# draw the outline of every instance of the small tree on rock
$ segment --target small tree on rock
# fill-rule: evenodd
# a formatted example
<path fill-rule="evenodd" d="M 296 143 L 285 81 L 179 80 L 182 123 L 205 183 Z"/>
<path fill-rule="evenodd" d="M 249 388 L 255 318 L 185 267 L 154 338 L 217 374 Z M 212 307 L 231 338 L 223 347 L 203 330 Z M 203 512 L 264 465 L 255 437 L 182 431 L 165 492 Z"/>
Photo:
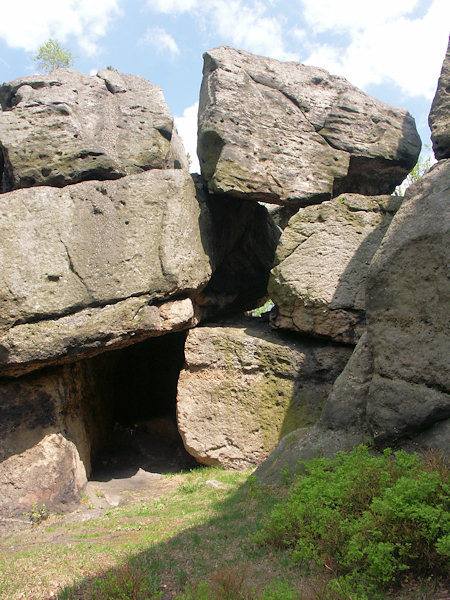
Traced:
<path fill-rule="evenodd" d="M 70 68 L 73 64 L 75 59 L 72 55 L 71 51 L 63 48 L 57 40 L 50 39 L 39 47 L 37 54 L 31 57 L 37 65 L 39 69 L 48 72 L 58 68 Z"/>

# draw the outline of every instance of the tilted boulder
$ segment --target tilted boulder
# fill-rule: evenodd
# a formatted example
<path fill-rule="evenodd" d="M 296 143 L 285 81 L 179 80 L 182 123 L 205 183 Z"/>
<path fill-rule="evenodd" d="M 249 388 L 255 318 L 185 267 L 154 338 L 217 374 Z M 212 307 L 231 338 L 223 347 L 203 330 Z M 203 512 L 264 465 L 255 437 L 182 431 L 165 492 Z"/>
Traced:
<path fill-rule="evenodd" d="M 183 170 L 153 170 L 142 174 L 129 176 L 116 181 L 85 182 L 59 189 L 45 186 L 10 192 L 0 196 L 0 263 L 2 267 L 0 277 L 0 374 L 17 375 L 31 369 L 74 357 L 96 353 L 151 336 L 192 326 L 194 317 L 192 298 L 207 282 L 211 272 L 209 260 L 203 248 L 198 221 L 200 212 L 191 176 Z"/>
<path fill-rule="evenodd" d="M 341 77 L 331 75 L 325 70 L 292 62 L 286 63 L 226 47 L 219 47 L 204 54 L 204 66 L 199 109 L 198 151 L 201 169 L 211 192 L 228 194 L 240 198 L 250 198 L 278 204 L 305 205 L 322 201 L 346 192 L 374 195 L 391 193 L 416 163 L 421 145 L 413 119 L 407 111 L 395 108 L 376 100 L 355 87 Z"/>
<path fill-rule="evenodd" d="M 343 368 L 351 353 L 351 347 L 327 342 L 305 340 L 271 331 L 268 324 L 259 319 L 243 318 L 236 320 L 198 327 L 189 331 L 185 347 L 186 364 L 179 377 L 177 400 L 177 413 L 178 427 L 187 450 L 201 463 L 232 468 L 245 468 L 261 462 L 276 445 L 282 436 L 299 427 L 309 426 L 317 420 L 324 402 L 337 376 Z"/>
<path fill-rule="evenodd" d="M 369 197 L 351 194 L 344 194 L 335 199 L 300 209 L 290 220 L 280 240 L 269 284 L 269 295 L 278 307 L 273 322 L 274 326 L 330 338 L 336 341 L 355 344 L 365 328 L 365 285 L 369 265 L 401 201 L 400 197 L 378 196 Z"/>
<path fill-rule="evenodd" d="M 160 88 L 141 77 L 123 74 L 113 70 L 102 70 L 95 76 L 88 76 L 73 70 L 59 69 L 48 74 L 26 76 L 0 86 L 0 190 L 5 191 L 38 185 L 62 186 L 86 180 L 113 179 L 155 168 L 179 168 L 188 166 L 184 151 L 174 129 L 173 120 Z"/>
<path fill-rule="evenodd" d="M 450 158 L 450 62 L 450 39 L 449 42 L 443 64 L 441 74 L 439 79 L 436 93 L 431 108 L 429 116 L 429 124 L 431 131 L 431 136 L 434 153 L 437 160 Z"/>

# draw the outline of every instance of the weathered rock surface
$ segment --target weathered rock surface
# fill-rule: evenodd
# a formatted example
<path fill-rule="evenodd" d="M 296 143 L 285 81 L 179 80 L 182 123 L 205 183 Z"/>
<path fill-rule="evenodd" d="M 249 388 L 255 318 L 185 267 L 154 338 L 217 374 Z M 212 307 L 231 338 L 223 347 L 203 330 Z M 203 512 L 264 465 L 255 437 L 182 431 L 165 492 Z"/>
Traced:
<path fill-rule="evenodd" d="M 203 248 L 198 222 L 200 212 L 191 176 L 182 170 L 153 170 L 142 174 L 125 177 L 117 181 L 85 182 L 61 189 L 45 187 L 14 191 L 0 196 L 0 263 L 2 267 L 0 275 L 0 373 L 14 375 L 61 358 L 99 351 L 127 342 L 193 325 L 194 314 L 191 299 L 206 283 L 211 272 L 208 258 Z"/>
<path fill-rule="evenodd" d="M 262 482 L 269 485 L 284 483 L 286 474 L 292 475 L 302 471 L 298 461 L 308 461 L 318 457 L 332 458 L 339 451 L 348 451 L 362 443 L 366 443 L 370 440 L 358 431 L 331 430 L 325 429 L 318 424 L 308 429 L 298 429 L 283 437 L 278 445 L 265 461 L 261 463 L 253 474 Z"/>
<path fill-rule="evenodd" d="M 434 165 L 418 182 L 408 188 L 403 202 L 370 265 L 366 289 L 367 336 L 362 337 L 342 374 L 338 377 L 327 400 L 319 422 L 307 433 L 300 431 L 285 439 L 256 473 L 263 481 L 272 482 L 281 480 L 280 468 L 287 463 L 295 470 L 296 459 L 308 460 L 314 456 L 349 449 L 358 443 L 370 441 L 379 447 L 394 446 L 415 450 L 430 447 L 448 452 L 450 440 L 450 379 L 448 369 L 448 349 L 450 278 L 448 274 L 450 238 L 450 160 L 443 160 Z"/>
<path fill-rule="evenodd" d="M 436 94 L 434 98 L 429 116 L 429 124 L 431 131 L 431 136 L 434 153 L 437 160 L 450 158 L 450 120 L 449 116 L 450 112 L 450 39 L 444 60 L 440 77 L 438 83 Z"/>
<path fill-rule="evenodd" d="M 52 369 L 43 370 L 15 380 L 1 379 L 0 384 L 0 511 L 1 517 L 22 516 L 35 504 L 40 508 L 44 502 L 48 510 L 66 510 L 79 502 L 81 489 L 85 485 L 91 469 L 91 455 L 108 425 L 105 412 L 102 408 L 108 388 L 112 385 L 111 367 L 101 358 L 91 361 L 83 361 Z M 103 371 L 104 377 L 98 376 Z"/>
<path fill-rule="evenodd" d="M 123 74 L 113 70 L 104 70 L 92 77 L 69 69 L 60 69 L 48 74 L 27 76 L 7 83 L 0 87 L 0 154 L 4 155 L 0 163 L 0 190 L 5 191 L 37 185 L 61 186 L 86 180 L 116 179 L 124 175 L 137 173 L 154 168 L 180 168 L 186 165 L 185 153 L 173 127 L 173 119 L 165 102 L 161 89 L 141 77 Z"/>
<path fill-rule="evenodd" d="M 269 294 L 279 309 L 273 321 L 274 326 L 330 338 L 337 341 L 355 344 L 365 329 L 365 285 L 369 265 L 401 201 L 400 197 L 378 196 L 369 197 L 351 194 L 344 194 L 335 199 L 300 209 L 290 220 L 280 240 L 269 284 Z"/>
<path fill-rule="evenodd" d="M 449 249 L 450 245 L 450 159 L 436 164 L 416 183 L 407 190 L 404 201 L 371 264 L 368 276 L 366 310 L 368 325 L 368 339 L 374 361 L 374 376 L 368 394 L 368 421 L 375 439 L 382 443 L 390 443 L 429 426 L 434 422 L 450 416 L 450 377 L 448 369 L 448 334 L 450 323 L 449 305 L 450 297 Z"/>
<path fill-rule="evenodd" d="M 197 327 L 188 333 L 185 349 L 186 365 L 179 378 L 177 402 L 178 427 L 187 450 L 203 464 L 217 464 L 230 468 L 244 468 L 261 462 L 276 445 L 282 436 L 297 428 L 310 425 L 316 421 L 334 381 L 350 356 L 352 349 L 347 346 L 318 341 L 308 341 L 271 331 L 267 324 L 258 319 L 243 318 L 242 320 Z"/>
<path fill-rule="evenodd" d="M 204 75 L 200 94 L 198 148 L 201 169 L 211 192 L 281 204 L 304 205 L 326 200 L 345 191 L 370 195 L 391 193 L 416 163 L 421 144 L 410 113 L 375 100 L 340 77 L 333 76 L 324 70 L 295 63 L 286 63 L 221 46 L 204 54 Z"/>
<path fill-rule="evenodd" d="M 224 314 L 249 310 L 262 304 L 267 293 L 267 285 L 281 231 L 269 214 L 266 208 L 255 201 L 243 202 L 237 199 L 208 193 L 203 187 L 201 180 L 197 180 L 197 193 L 201 208 L 201 219 L 200 226 L 203 243 L 212 264 L 212 276 L 204 290 L 196 296 L 195 300 L 199 308 L 198 312 L 200 319 L 211 319 Z"/>

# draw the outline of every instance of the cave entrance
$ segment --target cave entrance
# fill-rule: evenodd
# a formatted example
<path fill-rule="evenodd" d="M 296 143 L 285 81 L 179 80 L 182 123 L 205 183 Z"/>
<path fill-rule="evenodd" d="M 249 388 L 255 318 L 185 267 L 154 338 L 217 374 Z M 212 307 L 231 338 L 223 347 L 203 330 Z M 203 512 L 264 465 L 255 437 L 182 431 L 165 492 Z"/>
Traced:
<path fill-rule="evenodd" d="M 107 419 L 109 423 L 108 434 L 93 461 L 93 471 L 90 479 L 100 479 L 132 476 L 140 468 L 148 472 L 161 473 L 176 472 L 196 466 L 198 462 L 185 451 L 176 423 L 176 402 L 178 378 L 184 362 L 184 345 L 187 332 L 177 332 L 150 339 L 110 353 L 113 366 L 109 373 L 111 377 Z"/>

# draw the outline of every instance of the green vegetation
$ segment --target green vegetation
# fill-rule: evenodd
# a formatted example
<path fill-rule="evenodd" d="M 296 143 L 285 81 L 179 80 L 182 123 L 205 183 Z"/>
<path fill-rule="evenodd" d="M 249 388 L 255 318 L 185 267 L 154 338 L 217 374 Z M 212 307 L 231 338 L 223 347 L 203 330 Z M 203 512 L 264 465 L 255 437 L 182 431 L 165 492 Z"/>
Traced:
<path fill-rule="evenodd" d="M 37 64 L 38 69 L 48 72 L 58 68 L 69 68 L 73 66 L 75 59 L 73 56 L 71 51 L 64 48 L 58 43 L 60 42 L 50 39 L 39 47 L 37 54 L 32 56 L 32 60 Z"/>
<path fill-rule="evenodd" d="M 385 599 L 385 588 L 399 583 L 410 575 L 426 577 L 445 572 L 450 554 L 449 476 L 443 463 L 437 471 L 428 463 L 421 462 L 418 456 L 399 452 L 394 455 L 387 449 L 382 456 L 371 456 L 367 448 L 362 445 L 349 454 L 339 453 L 334 460 L 318 459 L 303 464 L 306 473 L 293 484 L 289 498 L 276 507 L 258 537 L 261 542 L 289 549 L 293 561 L 304 569 L 324 567 L 334 575 L 328 588 L 354 600 Z"/>
<path fill-rule="evenodd" d="M 34 525 L 38 524 L 48 518 L 49 515 L 45 503 L 40 506 L 36 503 L 34 503 L 30 512 L 25 513 L 25 517 L 26 515 Z"/>
<path fill-rule="evenodd" d="M 250 311 L 249 310 L 249 315 L 253 317 L 260 317 L 264 314 L 270 312 L 274 306 L 274 305 L 273 301 L 269 299 L 261 306 L 257 308 Z"/>
<path fill-rule="evenodd" d="M 115 600 L 355 600 L 382 598 L 386 600 L 437 600 L 445 597 L 445 590 L 435 582 L 445 568 L 449 536 L 448 493 L 448 470 L 438 455 L 430 456 L 425 460 L 401 453 L 372 457 L 366 448 L 361 447 L 349 455 L 339 454 L 335 460 L 319 459 L 304 465 L 305 474 L 288 485 L 272 488 L 262 486 L 250 472 L 229 472 L 216 468 L 200 468 L 187 473 L 164 477 L 161 481 L 166 491 L 161 497 L 141 496 L 122 506 L 103 511 L 102 516 L 85 520 L 86 512 L 79 519 L 51 516 L 44 522 L 0 541 L 0 595 L 6 599 Z M 211 479 L 221 481 L 220 488 L 207 483 Z"/>

